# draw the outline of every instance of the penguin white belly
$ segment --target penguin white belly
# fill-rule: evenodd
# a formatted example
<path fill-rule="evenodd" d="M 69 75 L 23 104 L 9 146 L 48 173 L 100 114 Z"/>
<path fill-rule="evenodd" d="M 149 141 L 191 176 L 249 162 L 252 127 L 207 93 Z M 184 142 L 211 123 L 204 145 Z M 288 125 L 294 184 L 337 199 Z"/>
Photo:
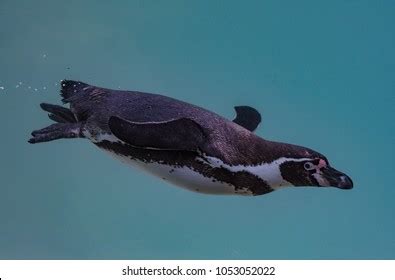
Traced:
<path fill-rule="evenodd" d="M 172 183 L 173 184 L 188 190 L 201 193 L 225 195 L 227 194 L 248 195 L 252 195 L 252 193 L 248 191 L 243 191 L 241 190 L 235 191 L 235 187 L 229 184 L 219 181 L 214 178 L 206 177 L 190 168 L 185 166 L 179 167 L 157 163 L 155 162 L 151 163 L 147 163 L 137 160 L 131 159 L 128 157 L 114 153 L 108 150 L 100 148 L 104 151 L 119 160 L 128 165 L 139 168 L 153 175 L 161 178 Z"/>

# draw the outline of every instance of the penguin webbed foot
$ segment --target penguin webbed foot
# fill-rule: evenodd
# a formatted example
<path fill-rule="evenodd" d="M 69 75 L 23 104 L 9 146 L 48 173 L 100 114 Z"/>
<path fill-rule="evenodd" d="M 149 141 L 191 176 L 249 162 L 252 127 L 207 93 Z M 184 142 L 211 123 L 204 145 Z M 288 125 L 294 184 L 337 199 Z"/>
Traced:
<path fill-rule="evenodd" d="M 52 120 L 59 123 L 75 123 L 78 121 L 77 120 L 74 115 L 71 111 L 70 109 L 57 105 L 50 104 L 46 103 L 41 103 L 40 105 L 41 109 L 49 113 L 51 113 L 47 115 Z"/>
<path fill-rule="evenodd" d="M 56 123 L 42 129 L 33 131 L 30 135 L 34 136 L 27 141 L 32 144 L 51 141 L 64 138 L 82 138 L 83 136 L 81 131 L 82 123 Z"/>

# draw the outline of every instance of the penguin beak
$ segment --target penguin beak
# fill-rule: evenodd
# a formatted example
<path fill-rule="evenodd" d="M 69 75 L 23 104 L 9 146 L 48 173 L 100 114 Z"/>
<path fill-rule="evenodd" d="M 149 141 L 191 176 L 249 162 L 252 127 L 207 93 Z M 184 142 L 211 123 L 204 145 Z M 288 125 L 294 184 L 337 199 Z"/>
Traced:
<path fill-rule="evenodd" d="M 321 169 L 322 178 L 324 179 L 323 182 L 326 182 L 321 186 L 329 186 L 338 188 L 343 189 L 352 189 L 353 187 L 353 182 L 351 178 L 345 174 L 329 166 L 326 167 Z"/>

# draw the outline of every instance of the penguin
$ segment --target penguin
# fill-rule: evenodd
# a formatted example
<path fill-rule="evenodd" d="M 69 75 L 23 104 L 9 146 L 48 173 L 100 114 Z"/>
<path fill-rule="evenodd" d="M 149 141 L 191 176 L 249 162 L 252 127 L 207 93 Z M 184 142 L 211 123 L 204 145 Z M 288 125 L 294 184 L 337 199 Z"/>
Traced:
<path fill-rule="evenodd" d="M 166 181 L 191 191 L 208 194 L 257 196 L 266 194 L 285 187 L 300 187 L 304 186 L 331 187 L 342 189 L 353 189 L 353 183 L 350 177 L 332 167 L 325 156 L 311 149 L 296 145 L 266 140 L 253 133 L 261 122 L 261 114 L 255 109 L 248 106 L 235 106 L 236 118 L 232 121 L 200 107 L 162 95 L 135 91 L 113 90 L 94 86 L 79 81 L 63 80 L 61 84 L 61 95 L 64 106 L 42 103 L 40 106 L 54 123 L 42 129 L 33 131 L 32 137 L 28 142 L 34 144 L 66 138 L 86 138 L 99 148 L 125 163 L 141 169 Z"/>

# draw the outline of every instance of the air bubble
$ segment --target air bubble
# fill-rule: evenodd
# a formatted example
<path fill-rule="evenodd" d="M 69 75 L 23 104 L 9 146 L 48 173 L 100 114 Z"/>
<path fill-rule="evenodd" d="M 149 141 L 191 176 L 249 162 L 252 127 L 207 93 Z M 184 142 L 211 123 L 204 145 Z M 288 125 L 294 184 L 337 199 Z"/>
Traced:
<path fill-rule="evenodd" d="M 6 88 L 4 86 L 0 86 L 0 90 L 4 90 Z"/>

